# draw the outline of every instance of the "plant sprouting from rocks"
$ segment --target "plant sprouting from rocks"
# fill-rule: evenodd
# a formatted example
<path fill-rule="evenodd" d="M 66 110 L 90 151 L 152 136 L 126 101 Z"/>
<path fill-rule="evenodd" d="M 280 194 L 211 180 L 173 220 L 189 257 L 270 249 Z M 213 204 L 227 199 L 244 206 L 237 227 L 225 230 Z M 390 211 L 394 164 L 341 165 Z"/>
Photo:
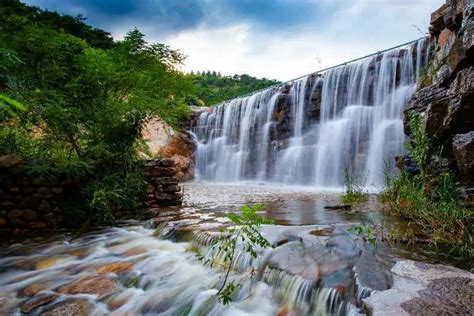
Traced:
<path fill-rule="evenodd" d="M 410 118 L 410 129 L 412 134 L 410 139 L 407 141 L 406 146 L 408 151 L 419 167 L 422 177 L 426 176 L 428 165 L 428 158 L 430 147 L 430 140 L 427 134 L 422 125 L 422 119 L 420 115 L 416 113 L 411 113 Z"/>
<path fill-rule="evenodd" d="M 364 186 L 367 178 L 362 179 L 361 177 L 356 175 L 350 171 L 349 167 L 344 168 L 344 180 L 345 192 L 341 198 L 343 203 L 350 204 L 362 202 L 366 201 L 366 197 L 363 191 Z"/>
<path fill-rule="evenodd" d="M 238 287 L 242 286 L 234 281 L 233 281 L 231 282 L 230 282 L 223 288 L 217 294 L 219 301 L 221 301 L 223 305 L 226 305 L 232 302 L 232 298 L 233 294 Z"/>
<path fill-rule="evenodd" d="M 213 241 L 213 248 L 215 248 L 214 257 L 218 254 L 224 254 L 220 260 L 220 264 L 226 267 L 223 283 L 216 294 L 220 301 L 225 305 L 232 301 L 232 296 L 236 289 L 242 285 L 233 281 L 229 283 L 229 278 L 230 272 L 235 264 L 235 259 L 236 251 L 239 249 L 247 253 L 253 258 L 257 258 L 257 247 L 266 248 L 271 246 L 269 242 L 260 232 L 261 225 L 266 224 L 270 224 L 273 222 L 260 216 L 257 213 L 262 210 L 263 205 L 245 205 L 240 208 L 240 214 L 232 213 L 226 214 L 226 217 L 232 222 L 233 226 L 226 228 L 224 232 L 224 238 L 219 238 Z M 213 257 L 209 258 L 198 253 L 197 257 L 202 263 L 211 265 L 218 260 Z"/>
<path fill-rule="evenodd" d="M 363 237 L 365 241 L 369 242 L 370 243 L 374 246 L 376 245 L 377 238 L 371 226 L 362 224 L 359 224 L 349 228 L 349 231 L 357 235 L 359 235 Z"/>

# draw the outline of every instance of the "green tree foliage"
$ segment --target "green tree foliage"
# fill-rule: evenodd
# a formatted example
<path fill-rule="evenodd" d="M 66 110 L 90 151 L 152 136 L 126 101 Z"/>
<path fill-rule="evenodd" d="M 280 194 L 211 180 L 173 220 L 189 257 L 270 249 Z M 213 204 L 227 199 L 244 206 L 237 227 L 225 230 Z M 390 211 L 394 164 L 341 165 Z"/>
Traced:
<path fill-rule="evenodd" d="M 204 106 L 210 106 L 215 105 L 227 100 L 266 88 L 279 83 L 278 81 L 264 78 L 260 79 L 247 75 L 223 76 L 219 73 L 207 71 L 207 72 L 194 74 L 194 73 L 189 74 L 189 75 L 196 87 L 194 96 L 189 99 L 188 102 L 193 105 Z"/>
<path fill-rule="evenodd" d="M 110 33 L 100 29 L 94 28 L 84 23 L 87 19 L 81 15 L 74 17 L 44 10 L 34 7 L 24 5 L 18 0 L 2 0 L 0 7 L 2 17 L 8 17 L 8 20 L 1 20 L 14 22 L 12 24 L 2 23 L 2 31 L 5 30 L 9 32 L 21 32 L 23 27 L 30 25 L 35 25 L 39 27 L 46 27 L 52 30 L 62 31 L 84 40 L 93 47 L 107 49 L 114 46 L 114 42 Z"/>
<path fill-rule="evenodd" d="M 129 210 L 135 208 L 143 187 L 143 178 L 139 172 L 140 163 L 136 156 L 143 125 L 149 117 L 158 115 L 174 127 L 188 115 L 187 96 L 193 92 L 192 80 L 176 69 L 185 58 L 180 52 L 158 43 L 148 43 L 142 33 L 136 29 L 129 32 L 123 40 L 114 42 L 108 33 L 83 24 L 84 18 L 64 16 L 24 5 L 15 0 L 2 1 L 0 8 L 0 142 L 0 154 L 16 154 L 27 161 L 28 172 L 51 177 L 61 173 L 80 178 L 83 184 L 82 201 L 86 211 L 81 214 L 83 218 L 107 220 L 113 218 L 113 210 Z"/>
<path fill-rule="evenodd" d="M 121 41 L 114 41 L 109 33 L 85 24 L 83 16 L 71 17 L 25 5 L 17 0 L 3 0 L 0 5 L 0 96 L 0 155 L 14 154 L 28 161 L 25 168 L 30 174 L 45 177 L 56 177 L 63 174 L 80 179 L 82 188 L 81 199 L 82 206 L 76 206 L 68 220 L 79 224 L 85 218 L 105 221 L 113 219 L 115 210 L 121 212 L 135 209 L 143 189 L 144 183 L 137 152 L 141 144 L 140 136 L 145 122 L 152 116 L 158 116 L 175 128 L 189 115 L 189 104 L 201 99 L 209 105 L 273 84 L 271 80 L 260 80 L 247 76 L 223 77 L 216 72 L 197 75 L 185 75 L 177 69 L 186 57 L 180 52 L 160 43 L 149 43 L 138 29 L 131 30 Z"/>

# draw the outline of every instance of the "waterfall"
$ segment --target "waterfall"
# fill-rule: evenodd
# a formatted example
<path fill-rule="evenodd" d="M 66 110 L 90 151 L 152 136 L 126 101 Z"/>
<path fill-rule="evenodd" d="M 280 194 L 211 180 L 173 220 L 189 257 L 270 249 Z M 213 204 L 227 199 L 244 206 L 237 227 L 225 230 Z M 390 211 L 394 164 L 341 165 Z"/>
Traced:
<path fill-rule="evenodd" d="M 416 43 L 382 53 L 320 73 L 309 75 L 280 87 L 273 87 L 246 97 L 237 98 L 214 107 L 211 111 L 202 113 L 193 129 L 197 139 L 196 162 L 196 177 L 201 180 L 218 182 L 263 181 L 330 189 L 343 187 L 345 170 L 365 181 L 365 187 L 376 189 L 384 185 L 384 167 L 395 172 L 394 157 L 404 153 L 403 109 L 415 90 L 420 71 L 427 65 L 429 52 L 429 40 L 421 39 Z"/>

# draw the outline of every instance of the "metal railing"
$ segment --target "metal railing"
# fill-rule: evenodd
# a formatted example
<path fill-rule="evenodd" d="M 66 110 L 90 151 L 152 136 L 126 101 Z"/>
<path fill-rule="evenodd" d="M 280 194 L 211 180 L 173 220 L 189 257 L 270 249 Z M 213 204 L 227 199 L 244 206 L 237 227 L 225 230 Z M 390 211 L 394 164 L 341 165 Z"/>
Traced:
<path fill-rule="evenodd" d="M 410 45 L 418 42 L 423 39 L 429 38 L 429 36 L 424 36 L 414 40 L 401 44 L 397 45 L 393 47 L 372 53 L 352 60 L 329 67 L 318 70 L 299 77 L 272 85 L 252 92 L 226 100 L 212 106 L 226 103 L 232 100 L 239 98 L 244 98 L 261 92 L 266 90 L 275 88 L 280 87 L 311 75 L 315 75 L 323 73 L 329 70 L 343 66 L 377 55 L 402 47 Z"/>

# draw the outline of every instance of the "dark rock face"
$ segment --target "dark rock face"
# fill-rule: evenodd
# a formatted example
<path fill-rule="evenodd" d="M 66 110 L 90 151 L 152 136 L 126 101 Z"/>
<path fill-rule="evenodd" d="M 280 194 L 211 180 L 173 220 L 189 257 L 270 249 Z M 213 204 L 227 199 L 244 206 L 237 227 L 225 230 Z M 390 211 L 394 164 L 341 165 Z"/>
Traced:
<path fill-rule="evenodd" d="M 474 131 L 464 134 L 459 134 L 454 136 L 453 141 L 453 149 L 456 160 L 457 166 L 460 171 L 462 178 L 469 183 L 474 183 Z"/>
<path fill-rule="evenodd" d="M 398 156 L 400 157 L 396 157 L 396 167 L 402 171 L 405 171 L 412 175 L 416 175 L 420 173 L 420 171 L 419 167 L 413 159 L 409 156 Z"/>
<path fill-rule="evenodd" d="M 474 131 L 474 7 L 474 2 L 464 0 L 449 0 L 432 14 L 430 31 L 431 40 L 435 47 L 431 60 L 430 68 L 432 73 L 431 85 L 424 87 L 420 87 L 411 100 L 405 110 L 405 132 L 410 135 L 409 124 L 410 114 L 414 112 L 422 114 L 425 131 L 431 136 L 435 147 L 444 148 L 441 158 L 433 156 L 432 160 L 443 160 L 443 165 L 448 166 L 455 173 L 460 174 L 463 180 L 471 184 L 474 177 L 472 163 L 473 158 L 470 132 Z"/>

